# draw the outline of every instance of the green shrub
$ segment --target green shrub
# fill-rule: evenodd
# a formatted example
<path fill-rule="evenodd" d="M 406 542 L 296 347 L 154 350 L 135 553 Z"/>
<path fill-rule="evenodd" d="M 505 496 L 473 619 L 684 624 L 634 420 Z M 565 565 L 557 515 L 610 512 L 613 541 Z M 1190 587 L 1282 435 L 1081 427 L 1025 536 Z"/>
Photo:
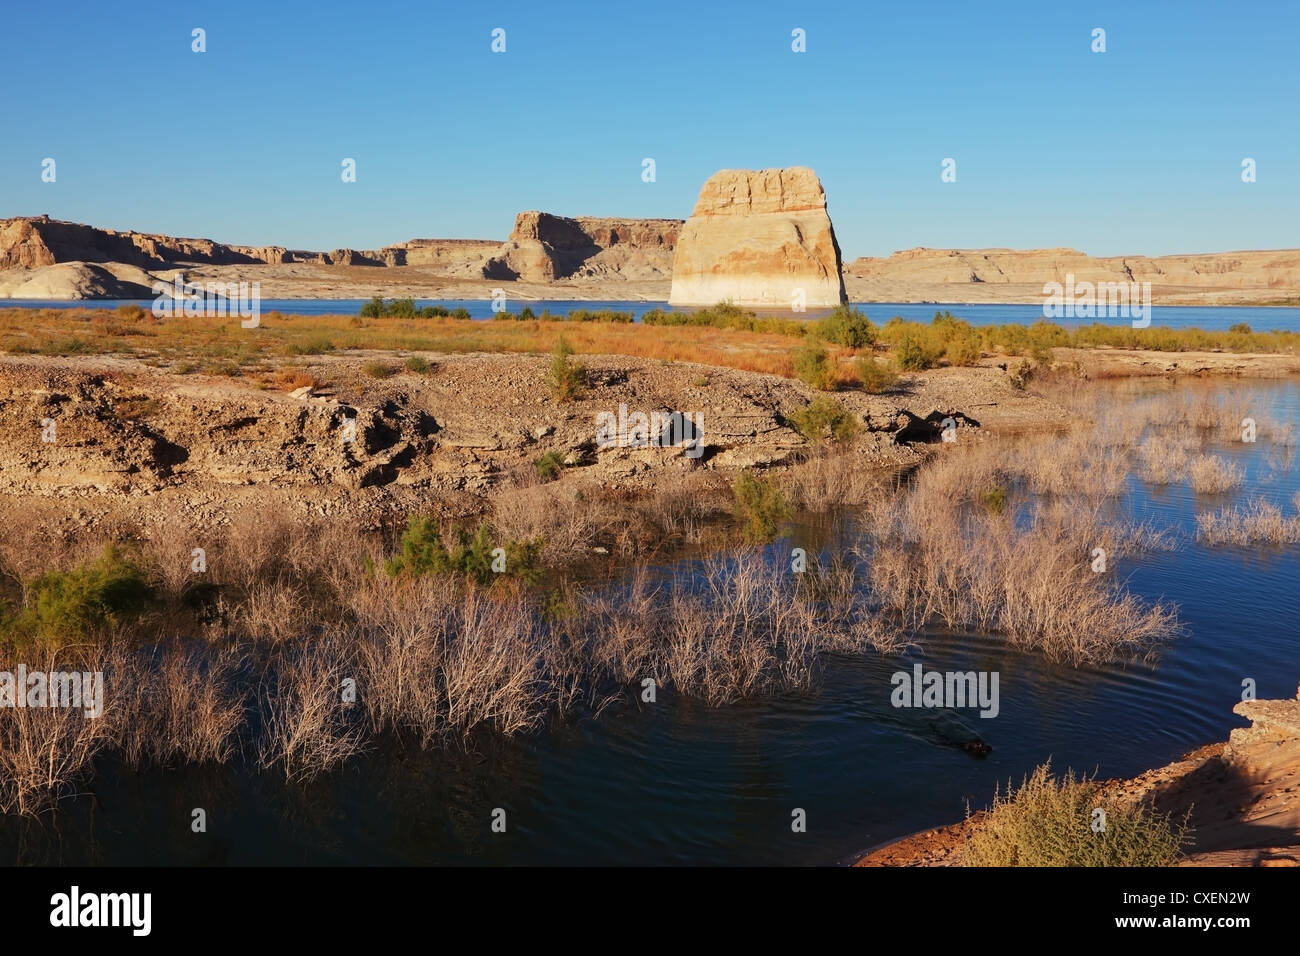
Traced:
<path fill-rule="evenodd" d="M 775 537 L 782 521 L 791 516 L 791 511 L 784 495 L 773 477 L 758 478 L 747 468 L 739 474 L 733 483 L 733 513 L 741 523 L 745 539 L 754 543 L 764 543 Z"/>
<path fill-rule="evenodd" d="M 803 383 L 817 389 L 825 391 L 835 390 L 837 384 L 835 374 L 830 362 L 828 352 L 824 345 L 817 339 L 810 339 L 796 351 L 793 360 L 795 375 Z"/>
<path fill-rule="evenodd" d="M 519 321 L 534 320 L 536 317 L 530 306 L 524 306 L 519 314 Z"/>
<path fill-rule="evenodd" d="M 839 305 L 830 314 L 812 325 L 815 334 L 829 341 L 842 346 L 855 349 L 871 346 L 877 339 L 878 331 L 865 314 L 850 305 Z"/>
<path fill-rule="evenodd" d="M 1075 777 L 1071 771 L 1061 781 L 1050 775 L 1050 764 L 1044 764 L 1024 779 L 1018 791 L 1008 786 L 1008 795 L 995 794 L 994 804 L 987 815 L 972 827 L 963 852 L 965 866 L 1082 866 L 1093 867 L 1168 866 L 1177 862 L 1190 838 L 1185 819 L 1179 824 L 1151 809 L 1110 800 L 1093 780 Z M 1093 832 L 1094 810 L 1099 807 L 1105 811 L 1105 829 Z"/>
<path fill-rule="evenodd" d="M 919 371 L 934 367 L 935 363 L 933 356 L 927 351 L 919 337 L 908 332 L 895 346 L 895 360 L 899 368 L 904 371 Z"/>
<path fill-rule="evenodd" d="M 1003 514 L 1006 509 L 1008 497 L 1007 489 L 1001 486 L 996 486 L 980 492 L 979 499 L 982 505 L 992 514 Z"/>
<path fill-rule="evenodd" d="M 334 351 L 336 347 L 330 338 L 326 336 L 315 336 L 303 341 L 289 344 L 285 350 L 288 355 L 316 355 Z"/>
<path fill-rule="evenodd" d="M 419 374 L 428 374 L 432 367 L 428 361 L 421 356 L 409 356 L 404 363 L 404 367 L 409 371 Z"/>
<path fill-rule="evenodd" d="M 379 361 L 369 361 L 364 364 L 362 368 L 363 373 L 369 377 L 377 379 L 385 379 L 390 377 L 396 372 L 395 368 L 387 363 Z"/>
<path fill-rule="evenodd" d="M 546 383 L 555 402 L 564 403 L 573 401 L 581 397 L 585 390 L 586 367 L 571 360 L 574 351 L 562 334 L 557 340 L 548 372 Z"/>
<path fill-rule="evenodd" d="M 976 364 L 981 357 L 981 339 L 978 332 L 971 329 L 956 334 L 946 341 L 944 352 L 944 358 L 951 366 L 970 366 Z"/>
<path fill-rule="evenodd" d="M 426 318 L 445 317 L 452 314 L 444 306 L 435 305 L 418 308 L 413 298 L 403 298 L 387 301 L 379 297 L 375 297 L 362 306 L 359 312 L 359 317 L 380 318 Z"/>
<path fill-rule="evenodd" d="M 897 384 L 898 373 L 890 366 L 876 362 L 870 355 L 862 355 L 857 357 L 854 363 L 855 370 L 863 391 L 874 394 L 884 393 Z"/>
<path fill-rule="evenodd" d="M 115 545 L 107 545 L 98 559 L 68 571 L 49 570 L 26 584 L 26 605 L 10 625 L 19 634 L 55 644 L 87 637 L 104 629 L 118 626 L 139 615 L 148 606 L 152 591 L 142 570 Z"/>
<path fill-rule="evenodd" d="M 563 471 L 564 465 L 564 456 L 555 451 L 548 451 L 534 461 L 534 465 L 540 478 L 545 482 L 557 479 Z"/>
<path fill-rule="evenodd" d="M 1228 331 L 1234 334 L 1253 334 L 1252 327 L 1248 324 L 1243 322 L 1233 324 Z"/>
<path fill-rule="evenodd" d="M 429 518 L 413 516 L 400 539 L 398 552 L 384 562 L 385 571 L 391 576 L 456 575 L 485 586 L 502 576 L 512 576 L 530 584 L 535 582 L 541 574 L 540 559 L 541 541 L 509 542 L 499 546 L 493 543 L 489 526 L 483 522 L 472 535 L 464 526 L 455 530 L 453 546 L 448 548 L 437 525 Z M 494 551 L 498 546 L 504 551 L 505 567 L 501 572 L 493 571 Z"/>
<path fill-rule="evenodd" d="M 471 317 L 470 313 L 465 307 L 459 307 L 453 311 L 452 316 L 457 319 L 470 319 Z"/>
<path fill-rule="evenodd" d="M 842 404 L 829 396 L 817 396 L 804 408 L 791 417 L 797 431 L 808 441 L 833 443 L 841 446 L 851 444 L 860 429 L 860 422 L 844 408 Z"/>

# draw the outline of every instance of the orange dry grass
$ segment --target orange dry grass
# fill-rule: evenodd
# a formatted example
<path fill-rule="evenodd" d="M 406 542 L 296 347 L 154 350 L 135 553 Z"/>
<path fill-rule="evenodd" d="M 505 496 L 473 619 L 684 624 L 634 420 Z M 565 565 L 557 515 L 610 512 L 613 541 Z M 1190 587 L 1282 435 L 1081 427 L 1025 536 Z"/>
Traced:
<path fill-rule="evenodd" d="M 4 309 L 0 311 L 0 351 L 21 354 L 129 354 L 143 359 L 173 362 L 226 363 L 241 367 L 275 363 L 287 356 L 334 353 L 347 350 L 414 351 L 453 353 L 484 352 L 547 353 L 561 333 L 579 355 L 613 354 L 668 361 L 685 361 L 793 377 L 792 356 L 803 340 L 786 335 L 697 327 L 551 321 L 489 321 L 446 318 L 412 319 L 359 319 L 353 316 L 294 316 L 265 313 L 258 328 L 242 329 L 237 318 L 184 317 L 160 320 L 148 328 L 150 335 L 129 334 L 105 319 L 114 313 L 93 309 Z M 831 359 L 838 365 L 852 351 L 832 348 Z M 845 370 L 839 377 L 846 382 L 853 377 Z"/>

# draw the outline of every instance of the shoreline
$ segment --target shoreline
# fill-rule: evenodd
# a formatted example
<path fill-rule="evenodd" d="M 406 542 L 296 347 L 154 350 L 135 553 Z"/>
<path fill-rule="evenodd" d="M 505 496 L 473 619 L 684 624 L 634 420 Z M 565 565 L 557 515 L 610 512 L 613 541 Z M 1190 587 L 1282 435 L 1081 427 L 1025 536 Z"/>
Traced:
<path fill-rule="evenodd" d="M 1252 721 L 1252 726 L 1232 730 L 1227 741 L 1200 746 L 1172 762 L 1129 778 L 1112 778 L 1100 782 L 1106 797 L 1122 802 L 1143 803 L 1177 819 L 1187 813 L 1194 830 L 1193 844 L 1178 866 L 1300 866 L 1300 801 L 1292 795 L 1300 781 L 1300 690 L 1294 700 L 1245 700 L 1234 706 L 1233 712 Z M 980 823 L 986 811 L 980 809 L 965 820 L 926 829 L 869 848 L 845 861 L 851 867 L 962 867 L 962 850 L 970 831 Z"/>

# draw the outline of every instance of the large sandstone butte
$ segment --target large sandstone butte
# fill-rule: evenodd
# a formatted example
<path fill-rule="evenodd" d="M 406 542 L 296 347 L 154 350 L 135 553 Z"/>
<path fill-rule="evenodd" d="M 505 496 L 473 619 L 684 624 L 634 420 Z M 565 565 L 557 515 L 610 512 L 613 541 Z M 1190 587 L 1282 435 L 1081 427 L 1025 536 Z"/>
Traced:
<path fill-rule="evenodd" d="M 616 275 L 623 278 L 641 279 L 666 277 L 671 269 L 673 252 L 683 221 L 668 219 L 618 219 L 595 217 L 568 218 L 538 211 L 527 211 L 519 214 L 509 238 L 496 254 L 483 263 L 482 273 L 485 278 L 542 282 L 551 282 L 575 276 L 599 277 Z"/>
<path fill-rule="evenodd" d="M 792 309 L 802 289 L 803 303 L 810 308 L 834 307 L 847 301 L 841 270 L 841 254 L 827 210 L 824 189 L 814 170 L 804 167 L 763 170 L 723 170 L 710 177 L 701 190 L 694 212 L 681 231 L 674 259 L 669 303 L 673 305 L 710 305 L 725 301 L 741 306 Z"/>

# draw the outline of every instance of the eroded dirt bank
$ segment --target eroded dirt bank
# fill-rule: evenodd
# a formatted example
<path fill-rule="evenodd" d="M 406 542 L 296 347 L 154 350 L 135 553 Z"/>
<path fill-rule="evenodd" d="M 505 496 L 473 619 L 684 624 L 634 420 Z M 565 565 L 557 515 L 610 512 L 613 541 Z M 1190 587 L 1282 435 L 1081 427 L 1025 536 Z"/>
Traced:
<path fill-rule="evenodd" d="M 12 499 L 40 499 L 57 506 L 62 521 L 76 528 L 113 513 L 182 515 L 199 526 L 222 522 L 248 499 L 281 501 L 288 514 L 345 516 L 361 530 L 376 527 L 391 515 L 420 511 L 449 518 L 475 512 L 493 488 L 537 480 L 535 460 L 552 452 L 566 463 L 558 481 L 599 493 L 627 496 L 671 488 L 681 494 L 725 486 L 742 468 L 782 468 L 813 449 L 790 420 L 818 394 L 793 380 L 738 370 L 610 356 L 585 357 L 587 389 L 580 401 L 557 404 L 546 386 L 547 357 L 492 354 L 446 355 L 422 353 L 430 368 L 411 372 L 391 353 L 313 356 L 305 370 L 320 384 L 284 392 L 251 378 L 171 374 L 132 359 L 114 357 L 0 358 L 0 493 Z M 840 392 L 834 396 L 862 425 L 850 453 L 863 470 L 916 462 L 949 415 L 968 433 L 1065 425 L 1066 413 L 1054 403 L 1012 387 L 1005 371 L 993 364 L 983 368 L 939 369 L 906 377 L 891 395 Z M 681 448 L 599 447 L 596 415 L 618 413 L 621 404 L 631 413 L 690 413 L 701 423 L 704 451 L 694 458 Z M 389 377 L 374 378 L 376 361 Z"/>

